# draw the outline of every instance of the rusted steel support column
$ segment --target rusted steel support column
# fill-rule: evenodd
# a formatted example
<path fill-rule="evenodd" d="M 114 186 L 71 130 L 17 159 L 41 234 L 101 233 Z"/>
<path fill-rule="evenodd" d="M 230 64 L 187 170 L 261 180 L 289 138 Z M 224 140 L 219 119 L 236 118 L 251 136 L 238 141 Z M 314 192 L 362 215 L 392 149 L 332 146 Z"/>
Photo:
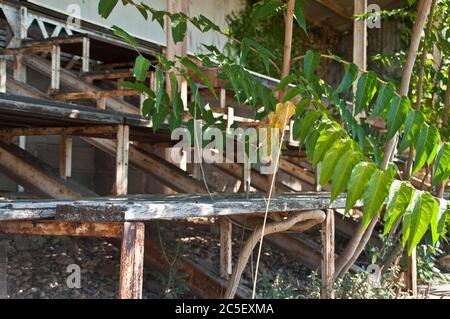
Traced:
<path fill-rule="evenodd" d="M 119 298 L 124 299 L 142 299 L 143 268 L 144 249 L 145 227 L 144 223 L 134 222 L 125 222 L 123 228 L 123 234 L 121 247 L 120 270 Z"/>
<path fill-rule="evenodd" d="M 322 225 L 322 263 L 321 268 L 322 284 L 321 299 L 334 299 L 334 291 L 333 287 L 334 279 L 335 268 L 334 255 L 334 238 L 335 236 L 334 213 L 332 209 L 328 209 L 326 213 L 326 218 Z"/>

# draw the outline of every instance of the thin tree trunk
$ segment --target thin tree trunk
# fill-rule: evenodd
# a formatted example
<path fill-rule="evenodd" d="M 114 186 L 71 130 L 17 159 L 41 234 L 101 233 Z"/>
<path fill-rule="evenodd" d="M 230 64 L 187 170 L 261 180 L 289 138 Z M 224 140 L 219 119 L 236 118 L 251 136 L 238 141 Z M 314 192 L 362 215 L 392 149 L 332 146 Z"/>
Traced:
<path fill-rule="evenodd" d="M 445 130 L 449 129 L 448 128 L 449 111 L 450 103 L 450 67 L 449 65 L 448 70 L 447 87 L 446 89 L 444 103 L 444 107 L 443 111 L 441 128 Z M 446 184 L 447 184 L 447 180 L 439 183 L 437 190 L 437 197 L 439 198 L 443 198 Z"/>
<path fill-rule="evenodd" d="M 284 43 L 284 47 L 283 64 L 282 71 L 280 79 L 282 79 L 289 75 L 290 71 L 291 63 L 292 41 L 293 28 L 294 12 L 295 0 L 288 0 L 287 9 L 285 17 L 285 24 Z M 278 97 L 280 101 L 285 94 L 285 90 L 281 91 L 280 92 Z"/>
<path fill-rule="evenodd" d="M 427 55 L 428 53 L 426 40 L 428 39 L 431 33 L 433 22 L 434 11 L 436 0 L 432 0 L 431 6 L 424 37 L 425 39 L 421 55 L 420 65 L 418 77 L 415 110 L 420 110 L 421 109 L 423 90 L 423 85 L 425 66 Z M 407 164 L 404 171 L 403 175 L 405 180 L 409 180 L 410 176 L 411 176 L 412 168 L 414 160 L 415 152 L 414 147 L 412 144 L 410 147 Z"/>

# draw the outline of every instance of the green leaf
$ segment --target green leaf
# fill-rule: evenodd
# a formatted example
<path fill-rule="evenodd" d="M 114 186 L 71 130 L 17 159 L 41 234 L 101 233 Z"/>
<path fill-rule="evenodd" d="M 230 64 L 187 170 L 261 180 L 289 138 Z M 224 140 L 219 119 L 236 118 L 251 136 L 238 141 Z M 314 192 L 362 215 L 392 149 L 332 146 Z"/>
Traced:
<path fill-rule="evenodd" d="M 441 236 L 445 235 L 446 229 L 445 230 L 446 215 L 450 214 L 449 213 L 449 210 L 447 204 L 447 200 L 442 199 L 438 200 L 440 201 L 439 210 L 437 218 L 437 233 Z M 432 223 L 434 222 L 433 220 Z"/>
<path fill-rule="evenodd" d="M 301 29 L 306 33 L 307 33 L 307 28 L 306 24 L 305 11 L 304 6 L 305 8 L 305 4 L 304 0 L 295 0 L 294 11 L 294 17 L 298 24 Z"/>
<path fill-rule="evenodd" d="M 283 98 L 283 102 L 285 102 L 289 101 L 297 96 L 301 93 L 302 89 L 302 87 L 297 86 L 288 90 L 284 97 Z"/>
<path fill-rule="evenodd" d="M 407 115 L 410 108 L 409 99 L 403 96 L 401 97 L 395 96 L 391 101 L 387 115 L 387 130 L 388 128 L 387 136 L 387 140 L 392 139 L 397 132 L 401 127 L 405 121 Z"/>
<path fill-rule="evenodd" d="M 320 134 L 318 130 L 311 130 L 306 137 L 305 142 L 305 147 L 307 158 L 310 160 L 312 160 L 316 143 L 318 139 Z"/>
<path fill-rule="evenodd" d="M 256 26 L 260 21 L 268 18 L 274 14 L 275 14 L 278 9 L 284 4 L 280 2 L 272 0 L 268 0 L 264 1 L 261 1 L 257 3 L 254 7 L 252 17 L 252 22 L 253 26 Z"/>
<path fill-rule="evenodd" d="M 419 135 L 416 150 L 416 154 L 412 172 L 413 175 L 419 171 L 423 166 L 425 164 L 430 164 L 434 158 L 437 152 L 439 145 L 440 136 L 437 127 L 430 127 L 426 124 L 422 126 Z"/>
<path fill-rule="evenodd" d="M 145 117 L 150 114 L 152 114 L 154 109 L 155 103 L 155 99 L 153 98 L 148 98 L 143 102 L 142 109 L 142 115 Z"/>
<path fill-rule="evenodd" d="M 374 172 L 376 168 L 375 164 L 366 162 L 359 162 L 353 169 L 348 185 L 348 189 L 345 208 L 345 214 L 349 211 L 363 195 L 368 183 L 371 176 Z"/>
<path fill-rule="evenodd" d="M 176 14 L 171 15 L 171 27 L 172 37 L 175 44 L 184 40 L 187 28 L 187 25 L 186 18 L 183 14 L 179 13 L 174 13 Z"/>
<path fill-rule="evenodd" d="M 355 101 L 355 114 L 359 114 L 362 110 L 366 109 L 373 98 L 376 92 L 377 76 L 373 71 L 366 72 L 368 73 L 363 73 L 358 81 L 356 94 Z"/>
<path fill-rule="evenodd" d="M 179 128 L 181 124 L 182 118 L 180 117 L 175 116 L 175 112 L 173 113 L 172 113 L 169 119 L 169 128 L 172 133 L 176 128 Z"/>
<path fill-rule="evenodd" d="M 375 108 L 372 113 L 371 118 L 375 118 L 376 117 L 381 116 L 384 110 L 389 104 L 389 103 L 394 96 L 395 94 L 395 90 L 394 86 L 390 83 L 384 83 L 378 93 Z"/>
<path fill-rule="evenodd" d="M 345 91 L 346 90 L 351 86 L 356 79 L 358 75 L 358 70 L 359 72 L 358 66 L 352 63 L 353 64 L 346 65 L 346 71 L 344 77 L 336 90 L 337 95 L 338 94 Z"/>
<path fill-rule="evenodd" d="M 247 37 L 242 40 L 240 62 L 243 66 L 245 64 L 246 58 L 249 52 L 250 48 L 251 47 L 252 47 L 257 50 L 258 54 L 258 57 L 262 59 L 264 65 L 267 72 L 269 73 L 269 69 L 270 65 L 269 58 L 274 58 L 274 57 L 273 53 L 261 45 L 257 42 L 250 38 Z"/>
<path fill-rule="evenodd" d="M 389 192 L 390 187 L 393 180 L 393 170 L 391 166 L 385 171 L 379 170 L 377 169 L 372 175 L 368 183 L 368 187 L 364 193 L 363 197 L 364 201 L 363 214 L 362 224 L 364 231 L 372 219 L 380 210 L 383 205 L 385 199 Z"/>
<path fill-rule="evenodd" d="M 359 160 L 359 154 L 352 150 L 348 150 L 348 151 L 344 153 L 340 159 L 338 160 L 332 176 L 331 204 L 346 188 L 349 180 L 353 169 L 356 164 Z"/>
<path fill-rule="evenodd" d="M 334 143 L 326 153 L 323 160 L 321 167 L 320 180 L 320 185 L 324 185 L 331 179 L 337 162 L 351 147 L 349 142 L 338 139 Z"/>
<path fill-rule="evenodd" d="M 402 246 L 404 247 L 409 237 L 410 231 L 411 220 L 412 212 L 412 208 L 413 204 L 411 204 L 410 204 L 405 212 L 403 216 L 402 225 Z M 415 192 L 413 198 L 413 203 L 420 197 L 420 193 L 419 192 Z"/>
<path fill-rule="evenodd" d="M 384 220 L 385 222 L 383 235 L 388 234 L 401 216 L 407 209 L 412 199 L 414 192 L 414 188 L 410 186 L 410 184 L 406 182 L 402 182 L 395 180 L 392 184 L 390 189 L 388 198 L 386 211 L 384 215 Z"/>
<path fill-rule="evenodd" d="M 413 207 L 411 217 L 408 242 L 408 254 L 411 255 L 412 251 L 417 245 L 425 234 L 427 230 L 435 210 L 439 209 L 439 206 L 436 200 L 427 192 L 423 192 L 418 198 Z"/>
<path fill-rule="evenodd" d="M 320 55 L 319 53 L 308 50 L 305 55 L 304 62 L 304 72 L 305 78 L 309 81 L 311 81 L 315 74 L 318 65 L 320 61 Z"/>
<path fill-rule="evenodd" d="M 406 119 L 405 124 L 404 134 L 399 147 L 399 152 L 401 153 L 412 144 L 416 141 L 421 127 L 425 120 L 423 113 L 419 111 L 414 110 L 410 110 Z"/>
<path fill-rule="evenodd" d="M 334 129 L 330 129 L 322 132 L 320 134 L 316 142 L 314 151 L 313 156 L 312 164 L 314 167 L 321 161 L 322 161 L 326 153 L 329 149 L 339 137 L 339 136 L 338 132 Z"/>
<path fill-rule="evenodd" d="M 119 81 L 118 84 L 119 86 L 128 88 L 136 90 L 140 93 L 144 93 L 152 97 L 156 96 L 155 95 L 154 93 L 145 83 L 141 82 L 120 81 Z"/>
<path fill-rule="evenodd" d="M 302 98 L 302 99 L 296 106 L 296 114 L 297 116 L 301 116 L 304 110 L 311 104 L 311 100 L 307 98 Z"/>
<path fill-rule="evenodd" d="M 441 145 L 438 152 L 434 166 L 434 172 L 432 182 L 433 186 L 437 185 L 440 181 L 444 183 L 449 178 L 450 174 L 450 143 L 446 142 Z"/>
<path fill-rule="evenodd" d="M 137 81 L 143 81 L 145 80 L 147 76 L 147 72 L 149 69 L 151 65 L 150 61 L 142 56 L 143 55 L 138 55 L 136 58 L 134 68 L 134 75 Z"/>
<path fill-rule="evenodd" d="M 294 123 L 295 128 L 294 126 L 293 138 L 296 140 L 300 141 L 300 143 L 303 143 L 310 129 L 316 121 L 320 118 L 321 114 L 319 111 L 313 110 L 308 112 L 307 112 L 303 118 L 304 119 L 297 119 Z"/>
<path fill-rule="evenodd" d="M 181 57 L 179 61 L 190 71 L 195 73 L 208 88 L 212 95 L 217 98 L 217 96 L 213 86 L 207 77 L 201 70 L 198 66 L 187 57 Z"/>
<path fill-rule="evenodd" d="M 164 84 L 164 75 L 161 69 L 157 66 L 156 65 L 155 71 L 155 75 L 157 82 L 158 86 L 157 91 L 155 102 L 155 104 L 156 112 L 159 113 L 160 111 L 160 107 L 163 95 L 165 93 Z"/>
<path fill-rule="evenodd" d="M 162 107 L 159 112 L 153 113 L 152 119 L 153 127 L 153 131 L 155 132 L 160 129 L 161 126 L 169 113 L 169 108 L 167 107 Z"/>
<path fill-rule="evenodd" d="M 171 99 L 173 107 L 173 116 L 177 121 L 182 118 L 184 106 L 183 107 L 183 102 L 179 93 L 178 86 L 178 80 L 176 75 L 174 72 L 170 72 L 169 75 L 172 96 Z"/>
<path fill-rule="evenodd" d="M 146 21 L 148 18 L 148 13 L 145 7 L 141 4 L 142 5 L 137 5 L 136 7 L 137 9 L 141 14 L 144 18 Z"/>
<path fill-rule="evenodd" d="M 274 92 L 281 91 L 279 90 L 284 90 L 287 86 L 297 78 L 295 74 L 290 74 L 288 75 L 282 79 L 281 80 L 274 89 Z"/>
<path fill-rule="evenodd" d="M 113 9 L 114 9 L 118 2 L 118 0 L 100 0 L 98 4 L 98 12 L 101 17 L 105 19 L 107 19 L 111 13 Z"/>
<path fill-rule="evenodd" d="M 440 226 L 440 222 L 443 218 L 442 216 L 444 215 L 447 209 L 446 201 L 442 199 L 443 200 L 436 201 L 436 206 L 432 212 L 432 215 L 430 221 L 430 225 L 432 237 L 432 241 L 433 245 L 437 245 L 436 244 L 439 239 L 439 238 L 443 231 L 441 224 Z"/>
<path fill-rule="evenodd" d="M 124 30 L 119 27 L 114 25 L 115 26 L 112 26 L 113 33 L 117 36 L 121 38 L 135 48 L 139 47 L 138 46 L 138 43 L 136 39 L 129 34 Z"/>

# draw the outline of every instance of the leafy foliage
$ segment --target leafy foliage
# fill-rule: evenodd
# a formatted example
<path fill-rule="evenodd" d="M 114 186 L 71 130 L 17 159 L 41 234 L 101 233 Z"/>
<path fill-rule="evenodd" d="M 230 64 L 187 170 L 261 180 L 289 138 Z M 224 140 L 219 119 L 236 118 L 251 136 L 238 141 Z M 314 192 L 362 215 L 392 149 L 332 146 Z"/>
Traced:
<path fill-rule="evenodd" d="M 400 152 L 412 145 L 417 149 L 412 172 L 417 172 L 426 165 L 434 169 L 433 184 L 445 183 L 450 174 L 450 152 L 448 143 L 442 143 L 439 130 L 427 122 L 427 114 L 420 110 L 413 110 L 409 97 L 397 95 L 393 84 L 380 80 L 374 72 L 361 71 L 355 64 L 346 62 L 331 54 L 326 57 L 345 65 L 345 75 L 336 90 L 316 75 L 322 55 L 308 50 L 304 56 L 303 73 L 291 73 L 283 79 L 272 89 L 256 81 L 244 65 L 251 55 L 269 72 L 278 66 L 273 60 L 275 54 L 249 37 L 244 37 L 240 43 L 240 59 L 235 59 L 211 45 L 204 45 L 205 51 L 196 57 L 204 67 L 218 67 L 222 70 L 220 77 L 226 80 L 237 101 L 254 106 L 256 120 L 268 119 L 269 123 L 275 124 L 278 111 L 274 113 L 276 103 L 275 92 L 287 90 L 283 102 L 288 102 L 288 108 L 289 118 L 294 114 L 293 137 L 305 146 L 308 159 L 315 165 L 322 162 L 321 185 L 332 180 L 331 202 L 348 189 L 346 212 L 361 199 L 364 203 L 363 228 L 367 226 L 387 201 L 387 210 L 384 218 L 387 234 L 399 219 L 403 218 L 403 244 L 408 243 L 410 252 L 420 241 L 430 228 L 434 241 L 445 234 L 445 221 L 448 215 L 447 202 L 443 206 L 428 192 L 417 191 L 409 184 L 395 179 L 396 171 L 392 165 L 385 171 L 380 165 L 382 158 L 379 146 L 397 135 L 401 135 Z M 194 98 L 188 106 L 189 112 L 193 118 L 203 120 L 207 127 L 214 126 L 225 129 L 225 122 L 222 116 L 215 117 L 210 110 L 201 106 L 198 96 L 198 83 L 194 80 L 194 76 L 216 96 L 214 88 L 198 64 L 186 57 L 177 57 L 179 64 L 155 53 L 156 65 L 142 55 L 137 56 L 134 71 L 137 82 L 126 85 L 148 94 L 148 99 L 144 102 L 143 115 L 152 117 L 154 131 L 168 120 L 170 129 L 178 128 L 183 117 L 182 103 L 176 80 L 179 75 L 186 79 Z M 150 17 L 164 27 L 164 19 L 169 18 L 174 43 L 182 41 L 189 23 L 203 32 L 213 30 L 230 37 L 205 16 L 189 17 L 183 14 L 156 10 L 146 5 L 127 0 L 124 4 L 133 5 L 146 19 Z M 256 3 L 252 9 L 252 23 L 256 25 L 263 20 L 278 14 L 285 6 L 284 2 L 273 0 L 263 0 Z M 354 98 L 355 114 L 365 113 L 369 119 L 380 117 L 387 123 L 387 134 L 376 132 L 365 122 L 356 120 L 344 98 L 357 80 Z M 157 89 L 154 93 L 144 85 L 148 69 L 155 69 Z M 109 16 L 118 1 L 100 1 L 99 12 L 104 17 Z M 303 1 L 296 1 L 295 14 L 299 26 L 304 29 Z M 125 31 L 116 26 L 113 32 L 136 48 L 138 43 Z M 171 97 L 166 93 L 164 72 L 168 72 L 172 90 Z M 338 112 L 339 122 L 329 113 L 330 108 Z M 301 95 L 301 101 L 294 107 L 291 101 Z M 190 127 L 194 124 L 192 118 L 185 126 Z"/>

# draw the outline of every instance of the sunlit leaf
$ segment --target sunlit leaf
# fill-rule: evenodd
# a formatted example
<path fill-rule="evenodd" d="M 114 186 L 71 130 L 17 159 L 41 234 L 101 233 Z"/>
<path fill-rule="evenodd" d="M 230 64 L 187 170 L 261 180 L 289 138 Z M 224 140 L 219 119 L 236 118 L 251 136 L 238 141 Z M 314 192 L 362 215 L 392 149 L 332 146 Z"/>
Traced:
<path fill-rule="evenodd" d="M 414 188 L 408 183 L 395 180 L 392 184 L 389 193 L 386 210 L 384 217 L 385 222 L 383 235 L 388 234 L 401 216 L 405 213 L 412 199 L 414 192 Z"/>
<path fill-rule="evenodd" d="M 390 187 L 393 180 L 393 170 L 391 166 L 390 168 L 384 171 L 378 169 L 372 174 L 370 179 L 368 183 L 368 186 L 363 196 L 364 202 L 362 223 L 363 229 L 366 229 L 371 220 L 373 219 L 380 210 L 389 192 Z"/>
<path fill-rule="evenodd" d="M 373 98 L 376 92 L 377 76 L 373 71 L 366 72 L 368 73 L 363 73 L 358 81 L 356 94 L 355 101 L 355 114 L 358 114 L 365 109 L 366 109 Z"/>
<path fill-rule="evenodd" d="M 361 162 L 356 165 L 353 169 L 348 185 L 347 200 L 346 198 L 345 213 L 346 213 L 350 210 L 363 195 L 368 183 L 371 176 L 374 172 L 376 168 L 375 164 L 366 162 Z"/>
<path fill-rule="evenodd" d="M 396 96 L 390 101 L 389 109 L 387 115 L 387 130 L 388 128 L 387 136 L 387 140 L 391 140 L 399 130 L 404 123 L 407 115 L 410 108 L 409 99 L 406 97 L 402 97 Z"/>

